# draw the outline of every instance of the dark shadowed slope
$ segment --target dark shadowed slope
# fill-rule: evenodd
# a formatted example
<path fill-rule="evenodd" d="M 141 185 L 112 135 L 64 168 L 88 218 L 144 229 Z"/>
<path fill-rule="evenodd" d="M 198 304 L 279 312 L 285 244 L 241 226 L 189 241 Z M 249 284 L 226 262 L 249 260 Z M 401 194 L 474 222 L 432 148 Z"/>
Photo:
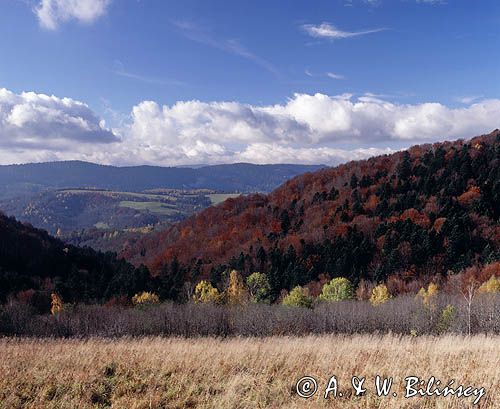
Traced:
<path fill-rule="evenodd" d="M 124 260 L 117 260 L 115 254 L 97 252 L 89 248 L 84 249 L 67 245 L 61 241 L 50 236 L 44 231 L 35 229 L 30 225 L 19 223 L 15 219 L 5 217 L 0 212 L 0 303 L 4 303 L 9 297 L 21 298 L 42 312 L 50 308 L 50 293 L 57 292 L 67 302 L 85 301 L 85 302 L 106 300 L 113 296 L 130 296 L 141 290 L 145 289 L 149 282 L 149 273 L 145 267 L 135 268 Z"/>

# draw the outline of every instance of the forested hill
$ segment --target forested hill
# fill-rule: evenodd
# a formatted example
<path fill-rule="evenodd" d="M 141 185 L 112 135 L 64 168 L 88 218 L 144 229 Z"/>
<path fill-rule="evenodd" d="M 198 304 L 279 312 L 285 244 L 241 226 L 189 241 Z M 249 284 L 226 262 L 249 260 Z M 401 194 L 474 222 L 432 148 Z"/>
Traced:
<path fill-rule="evenodd" d="M 35 193 L 45 190 L 73 187 L 103 189 L 123 191 L 141 191 L 158 188 L 185 189 L 193 189 L 202 188 L 233 192 L 269 192 L 289 179 L 297 175 L 324 167 L 319 165 L 298 165 L 288 164 L 266 165 L 256 165 L 244 163 L 208 166 L 198 168 L 143 166 L 121 167 L 107 166 L 78 161 L 67 161 L 65 162 L 55 162 L 0 166 L 0 198 Z"/>
<path fill-rule="evenodd" d="M 216 285 L 221 279 L 221 272 L 229 266 L 246 274 L 260 270 L 268 275 L 275 297 L 282 290 L 315 281 L 322 275 L 331 277 L 344 276 L 357 283 L 361 278 L 380 281 L 395 277 L 404 284 L 423 276 L 445 275 L 449 270 L 458 271 L 475 263 L 486 263 L 499 258 L 500 232 L 500 130 L 470 140 L 416 146 L 406 151 L 355 162 L 298 176 L 268 195 L 255 195 L 228 200 L 216 207 L 210 208 L 156 235 L 149 236 L 125 255 L 134 262 L 145 261 L 155 273 L 165 276 L 172 275 L 170 264 L 174 263 L 178 287 L 185 281 L 196 282 L 202 277 L 209 277 Z M 177 262 L 184 268 L 180 275 Z"/>
<path fill-rule="evenodd" d="M 21 223 L 12 218 L 8 218 L 0 213 L 0 304 L 5 302 L 9 297 L 14 297 L 28 299 L 41 313 L 50 308 L 50 293 L 57 292 L 66 302 L 87 301 L 102 301 L 117 296 L 129 296 L 147 288 L 150 282 L 150 272 L 144 267 L 136 268 L 126 261 L 117 259 L 116 254 L 97 252 L 89 248 L 84 249 L 66 245 L 61 241 L 50 236 L 46 232 Z"/>

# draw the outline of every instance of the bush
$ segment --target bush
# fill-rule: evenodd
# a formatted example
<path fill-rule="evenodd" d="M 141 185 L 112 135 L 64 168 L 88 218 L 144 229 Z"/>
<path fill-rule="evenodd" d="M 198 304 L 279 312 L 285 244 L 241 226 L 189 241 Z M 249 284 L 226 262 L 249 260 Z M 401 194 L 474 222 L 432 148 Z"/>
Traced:
<path fill-rule="evenodd" d="M 438 333 L 443 333 L 447 331 L 450 327 L 455 316 L 455 307 L 452 305 L 448 304 L 442 311 L 436 329 Z"/>
<path fill-rule="evenodd" d="M 282 302 L 283 305 L 287 306 L 300 307 L 311 308 L 313 300 L 309 295 L 307 290 L 299 286 L 298 286 L 291 290 L 289 294 L 285 296 Z"/>
<path fill-rule="evenodd" d="M 348 300 L 353 298 L 353 287 L 351 283 L 348 279 L 341 277 L 337 278 L 333 278 L 330 282 L 325 284 L 322 289 L 322 292 L 318 298 L 322 301 L 327 301 L 327 302 Z"/>
<path fill-rule="evenodd" d="M 110 307 L 95 305 L 76 305 L 72 308 L 66 308 L 57 316 L 36 314 L 32 307 L 16 303 L 0 306 L 0 336 L 37 337 L 77 337 L 174 336 L 190 337 L 209 336 L 221 337 L 232 336 L 267 336 L 290 335 L 297 336 L 327 333 L 352 334 L 392 333 L 406 335 L 420 335 L 440 333 L 468 333 L 468 313 L 461 295 L 439 294 L 436 301 L 437 320 L 435 325 L 429 319 L 428 310 L 413 296 L 401 296 L 393 298 L 375 307 L 369 302 L 352 300 L 318 304 L 313 308 L 291 308 L 280 305 L 250 304 L 242 306 L 224 306 L 202 303 L 173 304 L 169 303 L 161 304 L 148 308 L 125 308 L 118 306 Z M 481 294 L 476 298 L 472 308 L 472 334 L 500 334 L 500 294 Z"/>
<path fill-rule="evenodd" d="M 37 313 L 42 314 L 46 314 L 50 312 L 52 305 L 51 301 L 52 301 L 50 292 L 31 289 L 26 290 L 18 292 L 15 298 L 20 304 L 27 305 L 33 308 Z"/>

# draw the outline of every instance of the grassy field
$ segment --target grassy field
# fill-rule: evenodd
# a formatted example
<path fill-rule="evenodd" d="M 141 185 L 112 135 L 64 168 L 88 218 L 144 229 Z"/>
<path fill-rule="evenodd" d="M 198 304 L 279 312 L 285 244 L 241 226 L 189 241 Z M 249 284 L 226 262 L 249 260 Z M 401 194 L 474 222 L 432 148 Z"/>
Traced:
<path fill-rule="evenodd" d="M 223 202 L 224 201 L 229 198 L 234 198 L 240 196 L 240 194 L 238 193 L 215 193 L 213 194 L 209 194 L 207 195 L 211 201 L 213 205 L 216 205 Z"/>
<path fill-rule="evenodd" d="M 481 336 L 466 338 L 458 336 L 428 337 L 362 336 L 331 336 L 312 337 L 232 338 L 223 340 L 212 338 L 187 339 L 169 338 L 63 340 L 0 339 L 0 408 L 135 408 L 324 408 L 469 408 L 474 398 L 430 397 L 404 398 L 404 378 L 412 375 L 427 379 L 433 376 L 445 383 L 454 378 L 457 384 L 485 388 L 486 392 L 477 408 L 500 408 L 500 338 Z M 319 384 L 318 393 L 310 399 L 300 398 L 296 392 L 296 381 L 305 375 L 314 376 Z M 374 389 L 374 379 L 377 374 L 395 378 L 390 397 L 376 397 Z M 340 398 L 325 400 L 321 397 L 331 375 L 338 377 Z M 351 377 L 355 375 L 365 378 L 366 395 L 358 397 L 352 396 Z"/>
<path fill-rule="evenodd" d="M 161 202 L 149 201 L 145 202 L 133 201 L 121 201 L 119 205 L 121 207 L 126 207 L 141 211 L 148 211 L 152 213 L 167 215 L 174 215 L 180 212 L 171 205 Z"/>
<path fill-rule="evenodd" d="M 161 194 L 139 193 L 134 192 L 114 191 L 103 190 L 83 189 L 68 189 L 58 191 L 62 193 L 75 194 L 101 194 L 101 195 L 114 197 L 119 196 L 123 196 L 140 199 L 159 200 L 166 200 L 164 199 L 173 200 L 178 200 L 174 195 Z"/>

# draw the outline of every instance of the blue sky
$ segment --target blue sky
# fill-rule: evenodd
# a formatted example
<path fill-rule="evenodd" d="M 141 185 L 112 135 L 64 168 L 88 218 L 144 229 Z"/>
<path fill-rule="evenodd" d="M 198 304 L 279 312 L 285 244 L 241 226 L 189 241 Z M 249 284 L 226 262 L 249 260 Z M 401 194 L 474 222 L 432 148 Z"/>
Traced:
<path fill-rule="evenodd" d="M 471 136 L 497 128 L 496 118 L 500 118 L 500 67 L 496 60 L 500 46 L 500 3 L 495 0 L 378 0 L 279 1 L 45 0 L 6 0 L 0 3 L 0 96 L 0 163 L 78 158 L 116 164 L 145 163 L 165 165 L 195 163 L 294 161 L 308 163 L 335 163 L 385 152 L 422 142 Z"/>

